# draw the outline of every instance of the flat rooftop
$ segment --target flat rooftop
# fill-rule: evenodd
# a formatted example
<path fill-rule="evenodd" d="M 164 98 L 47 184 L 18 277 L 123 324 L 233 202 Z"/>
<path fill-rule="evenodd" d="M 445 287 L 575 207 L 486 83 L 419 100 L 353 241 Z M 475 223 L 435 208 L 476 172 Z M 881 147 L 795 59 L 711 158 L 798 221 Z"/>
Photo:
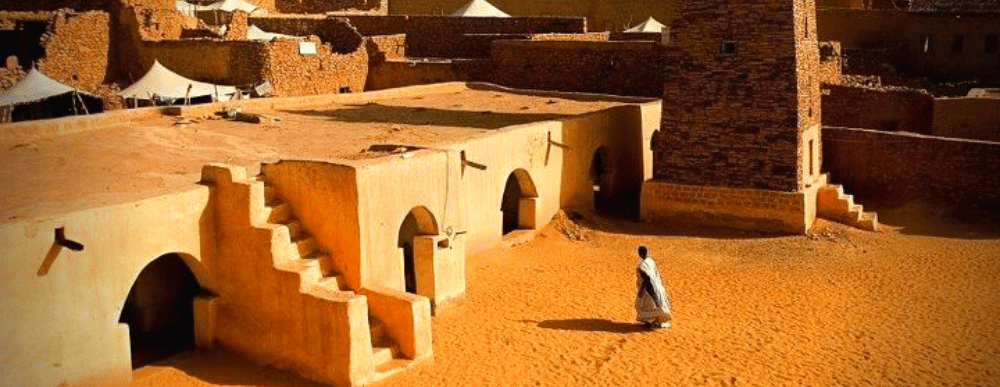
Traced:
<path fill-rule="evenodd" d="M 207 163 L 224 163 L 244 166 L 255 174 L 261 163 L 282 160 L 324 160 L 349 164 L 353 160 L 389 154 L 367 151 L 374 146 L 433 146 L 460 142 L 503 127 L 560 119 L 637 102 L 615 97 L 598 98 L 548 93 L 536 95 L 480 85 L 450 85 L 446 87 L 418 87 L 409 92 L 396 90 L 385 98 L 373 97 L 358 103 L 340 103 L 288 108 L 243 107 L 242 112 L 280 118 L 259 124 L 193 117 L 186 113 L 184 118 L 163 116 L 124 122 L 107 127 L 74 133 L 29 137 L 8 138 L 0 125 L 0 181 L 4 182 L 0 192 L 0 224 L 139 200 L 189 189 L 200 180 L 200 170 Z"/>

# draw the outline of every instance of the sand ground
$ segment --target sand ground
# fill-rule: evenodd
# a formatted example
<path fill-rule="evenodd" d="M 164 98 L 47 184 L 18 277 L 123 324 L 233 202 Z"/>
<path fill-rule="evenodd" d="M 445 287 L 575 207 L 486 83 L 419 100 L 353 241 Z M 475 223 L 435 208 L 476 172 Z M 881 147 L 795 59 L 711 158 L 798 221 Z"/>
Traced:
<path fill-rule="evenodd" d="M 563 220 L 552 223 L 529 243 L 511 248 L 497 248 L 469 258 L 467 296 L 434 318 L 434 359 L 374 385 L 378 386 L 625 386 L 938 385 L 1000 386 L 1000 227 L 926 218 L 919 211 L 903 210 L 879 214 L 888 225 L 881 233 L 871 233 L 820 220 L 810 236 L 773 236 L 727 231 L 695 230 L 589 217 L 579 222 L 585 227 Z M 259 366 L 228 352 L 187 354 L 137 371 L 134 386 L 304 386 L 313 384 L 281 371 Z M 673 329 L 643 332 L 634 324 L 635 246 L 648 245 L 660 268 L 675 309 Z"/>

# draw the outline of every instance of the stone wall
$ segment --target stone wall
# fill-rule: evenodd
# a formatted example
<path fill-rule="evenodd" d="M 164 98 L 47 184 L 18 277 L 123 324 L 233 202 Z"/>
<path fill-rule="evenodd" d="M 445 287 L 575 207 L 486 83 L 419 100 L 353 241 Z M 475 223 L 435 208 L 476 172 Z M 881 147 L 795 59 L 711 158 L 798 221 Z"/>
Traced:
<path fill-rule="evenodd" d="M 806 144 L 818 135 L 820 119 L 819 57 L 816 35 L 814 2 L 805 0 L 771 1 L 760 3 L 748 3 L 725 0 L 697 0 L 681 4 L 681 15 L 671 28 L 666 60 L 663 123 L 651 142 L 654 153 L 654 179 L 669 183 L 792 192 L 803 190 L 816 175 L 806 167 L 815 149 L 806 150 Z"/>
<path fill-rule="evenodd" d="M 1000 51 L 986 52 L 986 37 L 1000 35 L 1000 14 L 972 14 L 958 15 L 942 13 L 912 13 L 903 11 L 881 10 L 826 9 L 820 12 L 820 40 L 841 41 L 844 48 L 888 49 L 887 61 L 904 73 L 944 80 L 978 79 L 988 81 L 1000 81 Z"/>
<path fill-rule="evenodd" d="M 487 60 L 463 59 L 455 59 L 453 60 L 430 61 L 414 60 L 389 60 L 370 67 L 365 90 L 378 90 L 424 84 L 459 81 L 464 82 L 490 82 L 491 61 Z"/>
<path fill-rule="evenodd" d="M 653 97 L 660 97 L 663 81 L 663 70 L 659 67 L 660 51 L 658 43 L 648 42 L 521 41 L 499 41 L 493 43 L 492 54 L 493 69 L 492 82 L 506 86 L 517 88 Z"/>
<path fill-rule="evenodd" d="M 586 20 L 582 18 L 554 17 L 492 18 L 467 18 L 420 16 L 410 16 L 407 31 L 406 53 L 413 57 L 466 58 L 470 57 L 465 51 L 470 44 L 466 36 L 476 34 L 503 34 L 514 35 L 556 33 L 586 33 Z"/>
<path fill-rule="evenodd" d="M 376 48 L 378 57 L 377 59 L 374 54 L 371 60 L 373 63 L 378 61 L 387 60 L 398 60 L 405 57 L 405 34 L 398 34 L 396 35 L 377 35 L 368 37 L 368 38 Z"/>
<path fill-rule="evenodd" d="M 663 37 L 663 33 L 653 32 L 614 32 L 610 33 L 609 40 L 616 41 L 643 41 L 662 42 Z"/>
<path fill-rule="evenodd" d="M 1000 215 L 1000 143 L 925 136 L 907 133 L 891 133 L 867 130 L 824 127 L 823 132 L 825 168 L 834 182 L 844 184 L 845 188 L 868 206 L 870 202 L 884 208 L 903 205 L 917 199 L 935 205 L 940 209 L 949 209 L 961 216 Z"/>
<path fill-rule="evenodd" d="M 264 53 L 264 71 L 263 78 L 271 83 L 275 96 L 286 97 L 325 94 L 344 92 L 360 92 L 364 90 L 368 72 L 369 48 L 364 44 L 357 45 L 354 50 L 346 53 L 340 53 L 328 44 L 324 44 L 315 38 L 309 38 L 317 47 L 317 55 L 300 55 L 299 50 L 299 42 L 294 40 L 278 40 L 267 44 Z"/>
<path fill-rule="evenodd" d="M 831 84 L 836 85 L 841 84 L 843 80 L 842 73 L 842 56 L 840 42 L 821 42 L 819 46 L 820 54 L 820 62 L 817 71 L 817 78 L 821 84 Z"/>
<path fill-rule="evenodd" d="M 1000 142 L 1000 99 L 980 98 L 940 98 L 934 100 L 933 127 L 931 134 L 935 136 L 990 141 Z"/>
<path fill-rule="evenodd" d="M 98 10 L 79 14 L 73 14 L 60 12 L 56 17 L 50 31 L 41 40 L 46 54 L 38 63 L 39 70 L 52 78 L 68 85 L 88 91 L 96 91 L 105 78 L 108 67 L 108 56 L 110 19 L 107 13 Z"/>
<path fill-rule="evenodd" d="M 930 134 L 935 112 L 934 98 L 925 91 L 912 89 L 883 87 L 882 88 L 832 85 L 823 85 L 824 94 L 822 98 L 823 125 L 828 126 L 869 129 L 892 132 L 898 131 L 925 134 Z"/>
<path fill-rule="evenodd" d="M 491 0 L 490 2 L 503 11 L 515 17 L 545 15 L 575 17 L 586 17 L 591 31 L 621 31 L 642 22 L 651 16 L 668 26 L 676 16 L 679 2 L 675 1 L 627 0 L 555 0 L 535 1 L 513 0 Z M 389 5 L 389 13 L 394 14 L 425 15 L 449 15 L 466 4 L 469 0 L 392 0 Z"/>

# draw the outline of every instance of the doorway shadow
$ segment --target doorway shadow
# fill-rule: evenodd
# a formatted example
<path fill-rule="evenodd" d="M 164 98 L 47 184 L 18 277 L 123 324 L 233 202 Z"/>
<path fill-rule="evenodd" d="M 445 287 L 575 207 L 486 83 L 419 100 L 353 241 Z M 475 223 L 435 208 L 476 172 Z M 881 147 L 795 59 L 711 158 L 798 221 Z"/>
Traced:
<path fill-rule="evenodd" d="M 557 319 L 553 320 L 547 320 L 539 322 L 526 320 L 522 322 L 536 324 L 539 328 L 554 330 L 560 330 L 590 332 L 629 333 L 635 333 L 648 331 L 639 324 L 615 321 L 604 319 Z"/>

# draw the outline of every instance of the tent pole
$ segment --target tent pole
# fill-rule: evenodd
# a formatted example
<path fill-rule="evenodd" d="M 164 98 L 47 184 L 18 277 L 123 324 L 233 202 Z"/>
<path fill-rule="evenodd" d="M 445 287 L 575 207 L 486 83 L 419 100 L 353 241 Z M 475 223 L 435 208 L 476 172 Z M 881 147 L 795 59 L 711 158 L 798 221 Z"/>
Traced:
<path fill-rule="evenodd" d="M 81 106 L 84 111 L 86 115 L 90 115 L 89 111 L 86 106 L 85 103 L 82 98 L 79 94 L 77 90 L 74 90 L 74 94 L 79 101 Z"/>
<path fill-rule="evenodd" d="M 73 97 L 75 97 L 77 93 L 76 90 L 74 90 L 71 96 L 71 101 L 73 108 L 75 117 L 76 116 L 80 115 L 79 114 L 76 104 L 76 98 Z"/>

